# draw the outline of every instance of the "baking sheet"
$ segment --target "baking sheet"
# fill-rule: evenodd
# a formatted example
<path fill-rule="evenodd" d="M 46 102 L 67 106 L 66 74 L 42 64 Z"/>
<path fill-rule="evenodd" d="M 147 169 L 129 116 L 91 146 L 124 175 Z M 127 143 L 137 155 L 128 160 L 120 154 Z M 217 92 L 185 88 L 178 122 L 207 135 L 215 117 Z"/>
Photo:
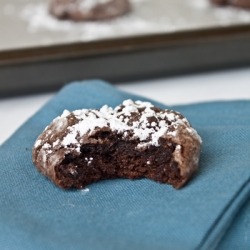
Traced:
<path fill-rule="evenodd" d="M 44 0 L 1 0 L 0 5 L 0 50 L 10 50 L 20 48 L 25 48 L 82 42 L 88 42 L 109 39 L 138 36 L 157 34 L 163 34 L 212 28 L 225 27 L 236 25 L 245 25 L 250 24 L 250 11 L 231 7 L 222 8 L 211 4 L 208 0 L 131 0 L 133 11 L 128 14 L 110 21 L 105 21 L 78 23 L 71 21 L 63 21 L 53 18 L 48 12 L 48 1 Z"/>
<path fill-rule="evenodd" d="M 131 0 L 133 7 L 133 11 L 127 15 L 109 21 L 77 23 L 70 21 L 59 21 L 48 14 L 48 2 L 40 0 L 1 0 L 0 5 L 0 97 L 38 92 L 54 91 L 71 81 L 98 78 L 112 83 L 138 80 L 217 69 L 250 65 L 250 11 L 231 7 L 222 8 L 213 5 L 207 0 Z"/>

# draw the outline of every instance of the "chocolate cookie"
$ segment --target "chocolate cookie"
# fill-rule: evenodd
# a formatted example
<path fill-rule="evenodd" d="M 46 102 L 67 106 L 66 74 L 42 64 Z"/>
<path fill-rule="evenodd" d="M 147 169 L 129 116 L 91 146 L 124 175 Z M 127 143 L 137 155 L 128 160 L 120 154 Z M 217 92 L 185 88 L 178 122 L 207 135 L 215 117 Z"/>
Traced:
<path fill-rule="evenodd" d="M 212 0 L 210 1 L 216 4 L 223 5 L 230 5 L 238 7 L 246 8 L 250 8 L 250 0 Z"/>
<path fill-rule="evenodd" d="M 70 19 L 76 21 L 99 20 L 111 19 L 112 18 L 123 15 L 131 10 L 131 6 L 129 0 L 51 0 L 49 8 L 50 13 L 59 19 Z"/>
<path fill-rule="evenodd" d="M 187 119 L 177 112 L 170 110 L 163 110 L 154 106 L 148 102 L 125 100 L 122 105 L 118 106 L 114 109 L 105 105 L 99 110 L 90 110 L 84 109 L 71 112 L 65 110 L 62 115 L 56 118 L 42 133 L 36 141 L 33 150 L 33 161 L 39 171 L 49 178 L 58 186 L 65 189 L 72 187 L 79 188 L 102 179 L 125 178 L 135 179 L 145 177 L 163 183 L 171 184 L 176 188 L 181 188 L 191 177 L 198 168 L 199 157 L 201 149 L 201 138 L 191 126 Z"/>

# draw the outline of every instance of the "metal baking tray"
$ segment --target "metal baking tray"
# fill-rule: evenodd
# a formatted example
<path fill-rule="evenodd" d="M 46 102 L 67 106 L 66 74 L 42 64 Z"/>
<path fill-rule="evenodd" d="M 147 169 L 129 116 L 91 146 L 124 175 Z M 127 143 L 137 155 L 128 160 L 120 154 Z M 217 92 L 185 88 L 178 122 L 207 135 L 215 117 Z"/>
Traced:
<path fill-rule="evenodd" d="M 222 8 L 210 4 L 208 0 L 132 0 L 133 11 L 127 15 L 110 21 L 99 22 L 76 23 L 68 21 L 59 21 L 50 16 L 47 10 L 48 2 L 40 0 L 16 0 L 12 1 L 2 0 L 0 4 L 0 97 L 21 94 L 55 90 L 70 81 L 97 78 L 103 79 L 113 83 L 141 79 L 232 67 L 246 66 L 250 64 L 250 11 L 230 7 Z"/>

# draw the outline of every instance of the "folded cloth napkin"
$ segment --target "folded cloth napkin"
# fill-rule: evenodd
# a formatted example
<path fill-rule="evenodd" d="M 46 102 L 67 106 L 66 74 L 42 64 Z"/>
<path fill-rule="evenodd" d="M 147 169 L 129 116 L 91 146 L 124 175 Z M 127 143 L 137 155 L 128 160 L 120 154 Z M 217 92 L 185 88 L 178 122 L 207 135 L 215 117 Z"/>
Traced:
<path fill-rule="evenodd" d="M 241 246 L 236 249 L 249 249 L 250 244 L 249 223 L 249 214 L 246 226 L 244 214 L 249 213 L 250 206 L 243 207 L 239 216 L 234 217 L 248 198 L 250 193 L 250 101 L 243 101 L 205 103 L 183 106 L 170 107 L 180 112 L 187 117 L 203 139 L 203 148 L 201 156 L 199 169 L 194 177 L 184 188 L 177 190 L 168 185 L 162 184 L 146 179 L 134 180 L 120 179 L 101 181 L 90 185 L 82 190 L 71 190 L 65 191 L 59 188 L 37 171 L 32 162 L 31 150 L 37 137 L 52 120 L 66 109 L 71 111 L 84 108 L 99 108 L 105 104 L 115 107 L 126 99 L 147 101 L 145 98 L 125 93 L 101 81 L 75 82 L 66 86 L 59 93 L 31 118 L 8 140 L 0 148 L 0 174 L 1 178 L 0 191 L 0 249 L 9 250 L 46 249 L 83 249 L 87 250 L 110 249 L 118 250 L 123 249 L 168 249 L 172 250 L 185 249 L 230 249 L 230 246 Z M 235 236 L 234 228 L 229 227 L 234 218 L 235 230 L 244 230 Z M 152 102 L 162 108 L 168 108 L 160 103 Z"/>

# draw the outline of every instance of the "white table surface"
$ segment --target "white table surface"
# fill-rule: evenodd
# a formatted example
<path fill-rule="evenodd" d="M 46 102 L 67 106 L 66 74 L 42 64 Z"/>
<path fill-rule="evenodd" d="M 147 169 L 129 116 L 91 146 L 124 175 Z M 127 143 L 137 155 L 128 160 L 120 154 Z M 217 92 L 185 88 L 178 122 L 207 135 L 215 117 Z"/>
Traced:
<path fill-rule="evenodd" d="M 156 79 L 152 80 L 136 82 L 130 82 L 117 85 L 118 88 L 132 93 L 142 95 L 169 105 L 187 104 L 191 103 L 212 101 L 219 100 L 227 100 L 250 99 L 250 66 L 249 68 L 229 70 L 217 72 L 213 72 L 198 74 L 167 78 Z M 5 99 L 0 99 L 0 145 L 22 124 L 53 96 L 56 93 L 49 93 L 45 94 Z"/>

